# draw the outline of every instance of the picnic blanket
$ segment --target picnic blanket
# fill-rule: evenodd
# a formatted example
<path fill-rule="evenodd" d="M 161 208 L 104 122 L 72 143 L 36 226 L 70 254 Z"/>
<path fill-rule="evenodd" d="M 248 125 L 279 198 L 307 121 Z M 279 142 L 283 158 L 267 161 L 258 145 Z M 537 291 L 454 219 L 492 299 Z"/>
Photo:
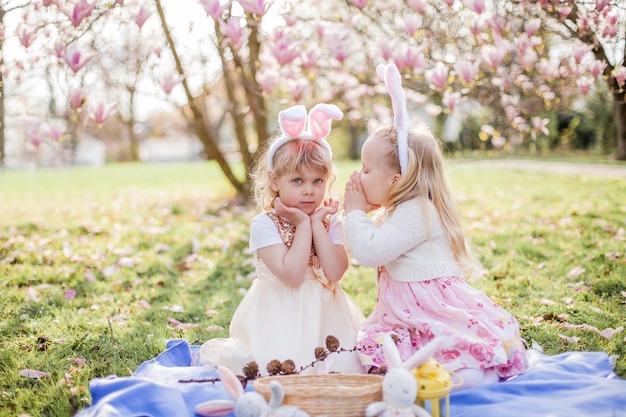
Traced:
<path fill-rule="evenodd" d="M 450 417 L 517 417 L 521 416 L 546 417 L 626 417 L 626 380 L 619 378 L 614 374 L 609 356 L 603 352 L 568 352 L 551 356 L 535 350 L 528 350 L 530 366 L 526 373 L 511 380 L 454 393 L 450 397 Z M 212 399 L 230 398 L 218 382 L 189 383 L 180 381 L 217 378 L 216 372 L 207 366 L 193 366 L 194 355 L 199 347 L 181 339 L 168 341 L 165 352 L 141 364 L 130 377 L 110 377 L 93 379 L 90 383 L 92 405 L 76 414 L 76 417 L 151 417 L 196 416 L 193 410 L 196 404 Z M 253 389 L 251 383 L 245 390 Z"/>

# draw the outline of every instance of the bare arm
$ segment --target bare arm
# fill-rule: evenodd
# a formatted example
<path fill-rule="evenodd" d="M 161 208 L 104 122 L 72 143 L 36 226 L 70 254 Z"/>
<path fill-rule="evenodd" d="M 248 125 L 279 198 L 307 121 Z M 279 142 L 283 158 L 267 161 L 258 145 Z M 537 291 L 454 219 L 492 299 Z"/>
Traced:
<path fill-rule="evenodd" d="M 323 223 L 323 219 L 329 214 L 335 214 L 338 209 L 338 201 L 331 199 L 324 202 L 323 206 L 310 216 L 313 239 L 313 243 L 320 265 L 323 269 L 328 280 L 332 282 L 337 282 L 341 280 L 348 267 L 348 258 L 344 247 L 333 242 Z"/>
<path fill-rule="evenodd" d="M 275 210 L 278 215 L 286 218 L 297 227 L 291 247 L 282 244 L 278 244 L 258 249 L 257 253 L 272 273 L 287 285 L 293 287 L 298 287 L 303 283 L 308 265 L 311 250 L 312 234 L 311 222 L 309 216 L 301 210 L 287 207 L 281 202 L 279 198 L 276 198 L 274 205 Z"/>

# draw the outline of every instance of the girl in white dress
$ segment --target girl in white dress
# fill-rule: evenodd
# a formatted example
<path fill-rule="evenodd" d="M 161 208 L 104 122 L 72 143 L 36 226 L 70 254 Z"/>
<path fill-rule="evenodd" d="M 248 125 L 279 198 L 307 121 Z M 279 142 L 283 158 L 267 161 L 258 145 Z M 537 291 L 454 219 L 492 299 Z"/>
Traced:
<path fill-rule="evenodd" d="M 230 338 L 209 339 L 201 347 L 199 356 L 201 363 L 227 366 L 238 374 L 251 359 L 258 363 L 260 374 L 266 374 L 266 365 L 273 360 L 293 360 L 297 370 L 307 373 L 323 370 L 345 373 L 359 373 L 362 369 L 357 353 L 348 351 L 334 354 L 313 366 L 308 366 L 316 361 L 315 347 L 324 347 L 327 335 L 337 337 L 342 348 L 349 350 L 354 349 L 358 329 L 364 318 L 359 308 L 344 291 L 339 283 L 348 266 L 348 259 L 343 244 L 343 227 L 337 215 L 338 201 L 327 197 L 328 185 L 335 179 L 331 148 L 326 140 L 330 130 L 332 119 L 339 120 L 343 116 L 337 105 L 317 104 L 308 115 L 309 131 L 305 130 L 307 115 L 305 107 L 300 105 L 281 111 L 278 118 L 282 136 L 275 137 L 266 153 L 261 155 L 254 176 L 255 196 L 260 213 L 252 219 L 250 227 L 250 251 L 254 255 L 256 274 L 254 281 L 235 312 L 230 325 Z"/>

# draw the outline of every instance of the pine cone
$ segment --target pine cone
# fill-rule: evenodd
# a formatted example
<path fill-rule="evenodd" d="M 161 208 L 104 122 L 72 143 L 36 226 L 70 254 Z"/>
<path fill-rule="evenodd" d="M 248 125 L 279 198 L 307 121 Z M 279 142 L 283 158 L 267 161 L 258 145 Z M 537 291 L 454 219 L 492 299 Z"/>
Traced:
<path fill-rule="evenodd" d="M 259 369 L 258 365 L 255 361 L 251 361 L 243 367 L 243 372 L 246 379 L 251 380 L 257 378 L 259 375 Z"/>
<path fill-rule="evenodd" d="M 332 335 L 328 335 L 326 338 L 326 347 L 330 352 L 334 352 L 338 350 L 340 346 L 340 342 L 339 342 L 338 338 Z"/>
<path fill-rule="evenodd" d="M 327 352 L 325 348 L 321 347 L 316 347 L 314 352 L 315 356 L 316 359 L 319 360 L 323 361 L 327 356 Z"/>
<path fill-rule="evenodd" d="M 271 375 L 276 375 L 280 374 L 281 370 L 281 363 L 278 359 L 274 359 L 267 364 L 266 369 L 270 376 Z"/>
<path fill-rule="evenodd" d="M 288 360 L 283 361 L 281 365 L 281 370 L 283 374 L 288 375 L 296 373 L 296 367 L 294 361 L 290 359 L 286 359 Z"/>

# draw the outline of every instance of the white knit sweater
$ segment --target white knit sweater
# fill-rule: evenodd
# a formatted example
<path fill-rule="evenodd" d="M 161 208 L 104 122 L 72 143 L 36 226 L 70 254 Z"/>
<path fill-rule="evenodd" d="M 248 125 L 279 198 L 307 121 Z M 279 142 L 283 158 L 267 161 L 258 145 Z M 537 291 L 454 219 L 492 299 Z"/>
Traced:
<path fill-rule="evenodd" d="M 455 258 L 448 237 L 443 229 L 435 208 L 430 200 L 413 199 L 402 203 L 378 226 L 364 211 L 354 210 L 345 216 L 345 234 L 352 255 L 362 266 L 373 267 L 384 266 L 396 281 L 412 282 L 452 276 L 465 277 Z M 430 231 L 426 226 L 430 222 Z"/>

